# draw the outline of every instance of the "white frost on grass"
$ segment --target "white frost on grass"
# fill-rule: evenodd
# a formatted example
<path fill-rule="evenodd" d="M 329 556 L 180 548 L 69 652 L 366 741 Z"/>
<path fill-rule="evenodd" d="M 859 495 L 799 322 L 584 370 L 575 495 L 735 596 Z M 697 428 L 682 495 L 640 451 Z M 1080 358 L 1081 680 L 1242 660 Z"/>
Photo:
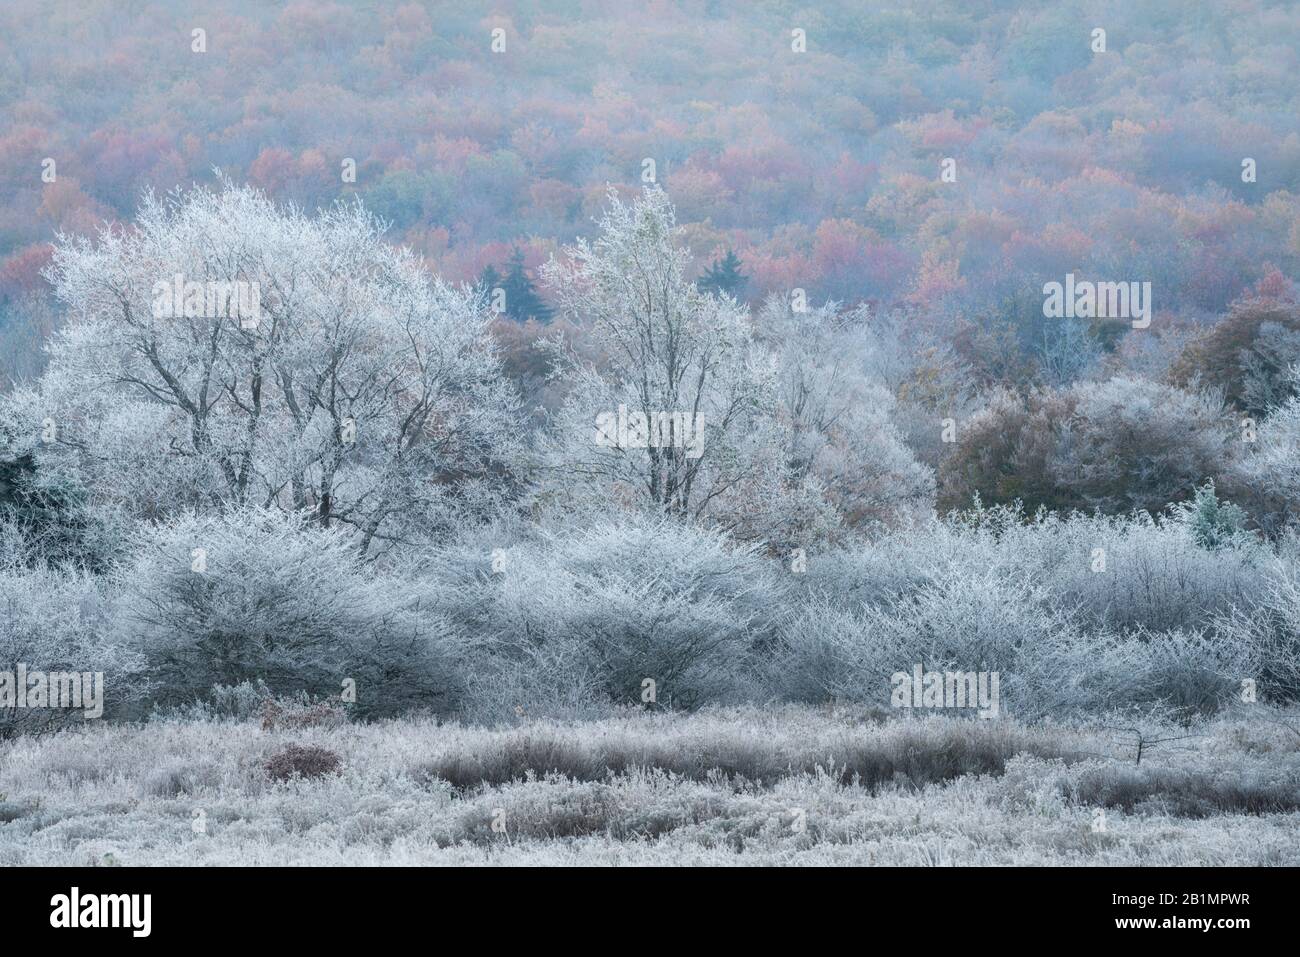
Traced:
<path fill-rule="evenodd" d="M 1132 864 L 1294 865 L 1300 863 L 1300 732 L 1300 717 L 1260 708 L 1191 729 L 1198 736 L 1154 747 L 1137 768 L 1124 741 L 1105 728 L 1035 727 L 947 718 L 881 721 L 859 709 L 741 709 L 686 715 L 634 715 L 578 724 L 538 722 L 496 730 L 414 721 L 271 732 L 246 723 L 172 722 L 81 729 L 0 744 L 0 864 L 123 865 L 192 864 L 876 864 L 881 865 Z M 265 758 L 291 743 L 329 748 L 341 757 L 341 774 L 276 784 L 261 769 Z M 1105 804 L 1106 830 L 1094 830 L 1099 801 Z M 193 829 L 194 812 L 202 811 L 206 834 Z"/>

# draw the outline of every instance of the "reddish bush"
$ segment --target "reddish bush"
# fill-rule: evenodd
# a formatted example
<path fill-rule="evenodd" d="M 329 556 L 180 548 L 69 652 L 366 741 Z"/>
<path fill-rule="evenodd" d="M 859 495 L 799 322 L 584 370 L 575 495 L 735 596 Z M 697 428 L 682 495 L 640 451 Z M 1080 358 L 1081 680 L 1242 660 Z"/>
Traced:
<path fill-rule="evenodd" d="M 1280 299 L 1254 298 L 1237 302 L 1226 317 L 1188 344 L 1170 371 L 1171 380 L 1180 386 L 1199 381 L 1200 386 L 1222 388 L 1227 401 L 1255 415 L 1262 415 L 1288 397 L 1288 366 L 1300 358 L 1300 305 Z"/>
<path fill-rule="evenodd" d="M 264 762 L 263 767 L 271 778 L 278 781 L 286 781 L 296 777 L 311 779 L 338 772 L 342 766 L 337 754 L 325 748 L 309 746 L 290 745 L 284 749 L 272 755 Z"/>

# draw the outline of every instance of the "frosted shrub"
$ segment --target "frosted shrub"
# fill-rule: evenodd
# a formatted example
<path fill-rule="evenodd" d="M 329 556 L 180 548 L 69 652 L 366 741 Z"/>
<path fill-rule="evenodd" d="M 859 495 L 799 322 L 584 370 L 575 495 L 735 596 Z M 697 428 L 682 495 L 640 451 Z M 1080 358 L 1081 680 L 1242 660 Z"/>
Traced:
<path fill-rule="evenodd" d="M 1231 496 L 1244 504 L 1256 523 L 1269 534 L 1277 534 L 1300 518 L 1300 398 L 1293 397 L 1270 415 L 1258 427 L 1257 441 L 1244 444 L 1224 484 Z M 1295 372 L 1295 382 L 1300 386 L 1300 367 Z"/>
<path fill-rule="evenodd" d="M 103 717 L 125 714 L 147 692 L 141 657 L 112 641 L 109 624 L 111 598 L 102 583 L 85 573 L 44 568 L 27 569 L 9 566 L 0 568 L 0 671 L 10 672 L 16 682 L 20 663 L 30 671 L 94 673 L 103 672 Z M 12 708 L 0 704 L 0 737 L 84 723 L 85 709 L 18 707 L 16 688 Z"/>
<path fill-rule="evenodd" d="M 1197 544 L 1195 526 L 1176 517 L 1137 515 L 1130 519 L 1076 516 L 1043 520 L 1009 532 L 1001 542 L 999 562 L 1009 570 L 1039 581 L 1057 600 L 1078 608 L 1093 628 L 1141 628 L 1160 631 L 1207 626 L 1214 616 L 1233 607 L 1250 607 L 1265 588 L 1267 550 L 1242 536 L 1233 538 L 1212 551 Z"/>
<path fill-rule="evenodd" d="M 1032 641 L 1057 622 L 1037 611 L 1039 602 L 1030 586 L 1006 583 L 991 575 L 977 573 L 963 578 L 933 583 L 886 611 L 872 610 L 867 618 L 875 640 L 909 659 L 898 666 L 921 662 L 928 666 L 999 667 L 1010 663 L 1013 650 L 1025 641 Z"/>
<path fill-rule="evenodd" d="M 340 761 L 338 755 L 327 749 L 317 746 L 304 746 L 292 744 L 270 756 L 264 763 L 263 767 L 270 778 L 277 781 L 286 781 L 298 777 L 310 779 L 336 773 L 340 770 Z"/>
<path fill-rule="evenodd" d="M 1036 392 L 1027 398 L 1004 390 L 992 395 L 986 408 L 968 420 L 952 454 L 943 462 L 940 475 L 940 505 L 960 508 L 977 492 L 989 501 L 1006 505 L 1020 499 L 1033 511 L 1041 505 L 1053 510 L 1098 509 L 1109 514 L 1126 514 L 1138 508 L 1156 514 L 1172 502 L 1184 499 L 1208 476 L 1221 474 L 1236 436 L 1220 395 L 1192 392 L 1138 378 L 1117 377 L 1104 382 L 1078 382 L 1064 390 Z"/>
<path fill-rule="evenodd" d="M 1215 628 L 1225 641 L 1239 642 L 1249 649 L 1250 664 L 1241 676 L 1257 680 L 1259 696 L 1274 700 L 1292 701 L 1300 699 L 1300 572 L 1294 564 L 1285 564 L 1279 559 L 1266 594 L 1257 607 L 1249 611 L 1235 610 L 1218 618 Z"/>
<path fill-rule="evenodd" d="M 818 598 L 800 612 L 789 614 L 780 623 L 777 648 L 767 672 L 776 697 L 803 703 L 821 703 L 831 701 L 851 701 L 887 706 L 889 701 L 889 675 L 903 666 L 890 667 L 885 660 L 902 659 L 897 648 L 885 648 L 877 635 L 871 633 L 868 615 L 845 609 Z"/>
<path fill-rule="evenodd" d="M 1241 678 L 1253 674 L 1255 654 L 1243 639 L 1201 629 L 1162 631 L 1135 629 L 1117 631 L 1090 621 L 1086 609 L 1066 603 L 1049 589 L 994 568 L 964 572 L 951 568 L 908 593 L 893 595 L 887 602 L 846 607 L 822 593 L 780 621 L 777 649 L 766 672 L 774 696 L 807 703 L 843 699 L 888 707 L 893 673 L 921 664 L 926 671 L 998 671 L 1003 705 L 1023 718 L 1162 706 L 1182 711 L 1211 712 L 1236 691 Z"/>
<path fill-rule="evenodd" d="M 1207 627 L 1215 615 L 1234 607 L 1250 607 L 1267 588 L 1269 548 L 1245 536 L 1228 537 L 1213 551 L 1197 544 L 1195 528 L 1179 516 L 1151 517 L 1140 513 L 1132 518 L 1043 514 L 1031 519 L 1012 509 L 992 508 L 953 515 L 942 521 L 926 522 L 851 547 L 808 555 L 807 574 L 793 577 L 801 591 L 855 607 L 861 604 L 890 604 L 931 582 L 950 580 L 981 568 L 1009 581 L 1030 581 L 1042 587 L 1039 594 L 1048 604 L 1076 609 L 1089 629 L 1140 628 L 1159 631 Z"/>
<path fill-rule="evenodd" d="M 275 699 L 271 691 L 260 679 L 256 681 L 243 681 L 236 685 L 213 685 L 206 698 L 175 706 L 161 707 L 155 706 L 149 716 L 149 720 L 181 723 L 191 721 L 223 721 L 246 722 L 259 720 L 264 712 L 268 702 Z"/>
<path fill-rule="evenodd" d="M 806 555 L 806 571 L 791 578 L 799 592 L 853 608 L 866 604 L 888 603 L 934 580 L 952 557 L 944 552 L 952 537 L 939 522 L 926 522 L 867 542 L 821 552 L 813 551 Z"/>
<path fill-rule="evenodd" d="M 1039 656 L 1039 649 L 1072 639 L 1078 632 L 1068 613 L 1049 608 L 1040 590 L 1028 584 L 1006 581 L 989 572 L 977 572 L 933 581 L 887 606 L 866 606 L 855 612 L 835 608 L 820 600 L 810 604 L 803 614 L 790 616 L 781 625 L 775 666 L 771 673 L 779 693 L 804 702 L 840 698 L 889 706 L 892 674 L 911 671 L 917 663 L 928 671 L 998 671 L 1004 700 L 1032 698 L 1038 690 L 1022 673 L 1022 658 Z"/>
<path fill-rule="evenodd" d="M 250 509 L 216 517 L 185 516 L 140 534 L 138 554 L 124 576 L 126 593 L 120 623 L 121 634 L 141 650 L 157 686 L 156 701 L 164 707 L 206 698 L 214 687 L 261 679 L 275 695 L 307 694 L 337 699 L 350 678 L 359 715 L 391 714 L 414 708 L 447 709 L 453 704 L 457 682 L 451 629 L 444 620 L 419 604 L 415 590 L 398 577 L 374 575 L 358 563 L 355 549 L 345 530 L 315 526 L 304 517 Z"/>
<path fill-rule="evenodd" d="M 685 707 L 732 698 L 742 683 L 751 649 L 778 596 L 765 561 L 754 548 L 733 546 L 721 533 L 670 520 L 601 525 L 564 535 L 552 532 L 513 547 L 499 557 L 496 572 L 486 560 L 471 582 L 445 577 L 440 585 L 449 602 L 460 606 L 453 614 L 478 638 L 473 679 L 477 704 L 485 708 L 505 706 L 551 712 L 594 699 L 620 704 L 649 704 L 646 678 L 653 682 L 653 703 Z M 505 692 L 518 696 L 514 701 L 492 701 Z"/>
<path fill-rule="evenodd" d="M 1027 649 L 1018 661 L 1017 680 L 1032 693 L 1019 699 L 1018 718 L 1059 717 L 1075 714 L 1165 710 L 1180 714 L 1216 711 L 1238 687 L 1239 680 L 1248 667 L 1249 653 L 1239 642 L 1227 641 L 1205 631 L 1179 631 L 1165 632 L 1060 632 Z"/>
<path fill-rule="evenodd" d="M 1133 636 L 1128 639 L 1140 650 L 1143 666 L 1136 673 L 1141 676 L 1129 696 L 1133 704 L 1141 705 L 1155 701 L 1181 712 L 1192 711 L 1206 713 L 1216 711 L 1239 691 L 1241 679 L 1250 675 L 1253 654 L 1249 647 L 1232 636 L 1199 630 L 1179 631 L 1158 634 Z M 1121 703 L 1112 699 L 1104 703 L 1115 705 Z"/>

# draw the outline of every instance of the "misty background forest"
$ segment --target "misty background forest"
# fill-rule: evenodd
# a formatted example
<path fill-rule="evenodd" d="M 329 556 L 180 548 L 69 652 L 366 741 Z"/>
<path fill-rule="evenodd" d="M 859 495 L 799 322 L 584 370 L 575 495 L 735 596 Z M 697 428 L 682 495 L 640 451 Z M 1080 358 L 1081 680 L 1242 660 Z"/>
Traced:
<path fill-rule="evenodd" d="M 0 863 L 1292 863 L 1300 857 L 1300 8 L 1286 2 L 542 3 L 10 2 L 0 9 Z M 100 675 L 99 715 L 55 701 L 58 675 Z"/>

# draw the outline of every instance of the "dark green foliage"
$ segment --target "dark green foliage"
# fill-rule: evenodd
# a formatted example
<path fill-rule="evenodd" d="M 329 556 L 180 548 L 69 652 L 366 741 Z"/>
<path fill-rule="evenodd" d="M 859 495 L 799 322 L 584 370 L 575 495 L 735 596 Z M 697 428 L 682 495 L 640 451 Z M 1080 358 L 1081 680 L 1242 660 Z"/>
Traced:
<path fill-rule="evenodd" d="M 18 529 L 33 554 L 39 554 L 44 561 L 77 564 L 94 569 L 102 568 L 103 558 L 87 540 L 87 524 L 77 506 L 79 497 L 76 490 L 54 487 L 38 481 L 37 465 L 31 453 L 13 457 L 0 457 L 0 519 L 12 522 Z"/>
<path fill-rule="evenodd" d="M 1211 481 L 1196 490 L 1193 499 L 1177 507 L 1178 513 L 1188 525 L 1197 544 L 1211 552 L 1238 543 L 1249 536 L 1246 531 L 1247 516 L 1244 510 L 1237 505 L 1218 499 L 1213 481 Z"/>
<path fill-rule="evenodd" d="M 740 271 L 742 263 L 733 250 L 729 249 L 724 257 L 710 264 L 697 284 L 702 291 L 724 294 L 740 299 L 744 289 L 748 283 L 748 277 Z"/>
<path fill-rule="evenodd" d="M 403 230 L 421 221 L 424 215 L 424 196 L 426 185 L 422 177 L 412 171 L 400 170 L 387 174 L 364 194 L 367 207 L 377 215 L 392 224 L 395 229 Z"/>
<path fill-rule="evenodd" d="M 523 252 L 516 247 L 508 264 L 507 274 L 500 284 L 505 292 L 505 314 L 516 321 L 523 322 L 533 319 L 544 324 L 550 321 L 553 311 L 541 297 L 525 268 Z"/>
<path fill-rule="evenodd" d="M 502 286 L 502 280 L 499 272 L 493 265 L 489 264 L 484 269 L 480 275 L 478 282 L 479 286 L 490 303 L 493 296 L 493 291 Z"/>

